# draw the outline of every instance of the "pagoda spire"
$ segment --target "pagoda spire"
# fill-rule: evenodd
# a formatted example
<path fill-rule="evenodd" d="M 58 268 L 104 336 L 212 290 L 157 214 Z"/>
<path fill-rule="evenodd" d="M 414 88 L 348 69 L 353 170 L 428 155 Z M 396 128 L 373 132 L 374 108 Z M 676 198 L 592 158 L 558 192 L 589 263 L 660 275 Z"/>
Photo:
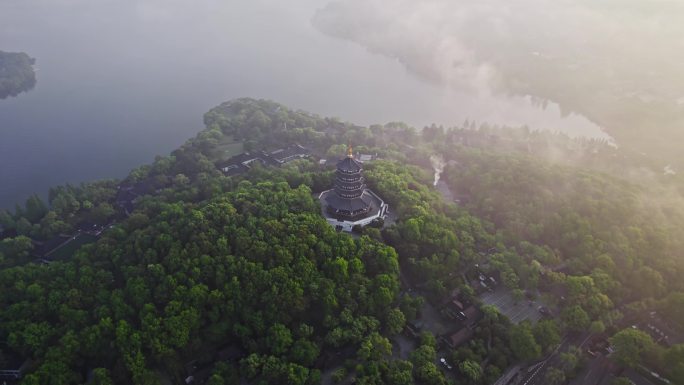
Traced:
<path fill-rule="evenodd" d="M 347 157 L 352 158 L 353 158 L 353 149 L 351 143 L 351 141 L 349 141 L 347 152 Z"/>

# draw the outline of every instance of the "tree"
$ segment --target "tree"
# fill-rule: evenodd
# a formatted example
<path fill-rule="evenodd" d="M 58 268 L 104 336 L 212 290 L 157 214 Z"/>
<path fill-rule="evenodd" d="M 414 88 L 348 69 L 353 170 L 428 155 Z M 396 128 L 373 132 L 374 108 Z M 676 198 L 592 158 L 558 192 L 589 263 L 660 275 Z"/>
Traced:
<path fill-rule="evenodd" d="M 546 385 L 560 385 L 564 383 L 566 379 L 565 373 L 561 370 L 554 367 L 550 367 L 546 372 L 545 377 Z"/>
<path fill-rule="evenodd" d="M 27 199 L 25 206 L 26 207 L 25 216 L 30 222 L 34 223 L 38 221 L 47 213 L 48 209 L 46 205 L 38 196 L 34 194 Z"/>
<path fill-rule="evenodd" d="M 471 360 L 467 360 L 460 362 L 458 366 L 460 371 L 466 376 L 472 380 L 472 381 L 476 381 L 480 379 L 482 375 L 482 369 L 480 365 L 476 362 Z"/>
<path fill-rule="evenodd" d="M 675 380 L 675 384 L 684 384 L 684 344 L 679 344 L 671 347 L 666 351 L 664 359 L 664 363 L 668 374 L 671 379 Z"/>
<path fill-rule="evenodd" d="M 571 375 L 577 367 L 579 363 L 578 352 L 571 350 L 567 352 L 560 353 L 559 357 L 561 362 L 561 368 L 567 376 Z"/>
<path fill-rule="evenodd" d="M 400 333 L 403 329 L 405 325 L 406 320 L 404 314 L 399 309 L 395 308 L 389 311 L 387 317 L 387 329 L 390 334 L 396 334 Z"/>
<path fill-rule="evenodd" d="M 30 222 L 26 218 L 22 217 L 16 222 L 16 229 L 18 233 L 19 234 L 25 236 L 30 236 L 33 230 L 33 228 Z"/>
<path fill-rule="evenodd" d="M 90 214 L 91 220 L 96 223 L 101 224 L 106 224 L 110 217 L 114 215 L 115 211 L 113 207 L 108 203 L 104 202 L 99 204 L 94 208 L 92 210 Z"/>
<path fill-rule="evenodd" d="M 646 296 L 657 298 L 661 296 L 665 291 L 666 286 L 662 275 L 657 271 L 647 266 L 643 266 L 633 274 L 632 280 L 634 280 L 635 287 L 638 287 L 644 294 Z"/>
<path fill-rule="evenodd" d="M 329 148 L 326 152 L 326 157 L 329 158 L 333 158 L 335 159 L 340 158 L 346 154 L 347 149 L 347 145 L 343 144 L 337 144 L 329 147 Z"/>
<path fill-rule="evenodd" d="M 288 350 L 290 346 L 293 342 L 292 336 L 290 330 L 284 325 L 279 323 L 275 323 L 269 330 L 269 334 L 267 340 L 267 346 L 274 354 L 278 355 L 283 354 Z"/>
<path fill-rule="evenodd" d="M 548 351 L 554 348 L 558 344 L 560 343 L 560 336 L 558 326 L 554 320 L 541 320 L 534 326 L 533 331 L 534 336 L 536 341 L 541 347 L 543 351 Z"/>
<path fill-rule="evenodd" d="M 604 332 L 606 328 L 605 329 L 605 324 L 600 320 L 596 320 L 591 322 L 590 327 L 590 331 L 595 334 L 599 334 Z"/>
<path fill-rule="evenodd" d="M 223 378 L 220 374 L 215 373 L 213 374 L 212 374 L 207 383 L 207 385 L 224 385 L 226 384 L 224 379 Z"/>
<path fill-rule="evenodd" d="M 17 237 L 5 239 L 0 242 L 0 250 L 4 253 L 6 258 L 12 259 L 15 263 L 20 262 L 29 256 L 30 253 L 34 246 L 30 238 L 23 236 L 17 236 Z"/>
<path fill-rule="evenodd" d="M 423 365 L 416 368 L 416 378 L 423 383 L 430 385 L 443 385 L 445 382 L 444 377 L 442 373 L 433 362 L 428 362 Z"/>
<path fill-rule="evenodd" d="M 627 328 L 617 333 L 609 340 L 615 351 L 614 356 L 617 362 L 624 366 L 635 367 L 640 363 L 643 356 L 646 352 L 653 348 L 654 343 L 649 335 L 637 329 L 631 328 Z"/>
<path fill-rule="evenodd" d="M 429 331 L 428 332 L 427 330 L 422 332 L 420 337 L 421 343 L 421 345 L 425 345 L 434 348 L 436 347 L 436 339 L 434 335 Z"/>
<path fill-rule="evenodd" d="M 484 315 L 484 318 L 489 322 L 496 322 L 499 318 L 501 315 L 499 309 L 492 305 L 481 305 L 480 309 Z"/>
<path fill-rule="evenodd" d="M 41 220 L 39 224 L 41 231 L 41 235 L 46 238 L 49 238 L 55 235 L 63 232 L 67 232 L 70 230 L 70 226 L 63 221 L 59 219 L 57 213 L 54 211 L 49 211 Z"/>
<path fill-rule="evenodd" d="M 11 229 L 15 228 L 15 223 L 14 219 L 11 214 L 7 210 L 3 209 L 0 209 L 0 228 L 4 227 L 4 229 Z"/>
<path fill-rule="evenodd" d="M 370 333 L 372 334 L 362 341 L 361 346 L 357 353 L 359 358 L 364 361 L 376 361 L 391 354 L 392 350 L 392 346 L 389 340 L 376 332 Z"/>
<path fill-rule="evenodd" d="M 240 373 L 243 373 L 248 379 L 252 379 L 256 377 L 260 373 L 262 365 L 264 364 L 264 358 L 256 353 L 252 353 L 240 361 Z"/>
<path fill-rule="evenodd" d="M 418 296 L 414 297 L 406 294 L 401 297 L 400 309 L 405 316 L 406 319 L 413 320 L 417 319 L 419 309 L 420 309 L 424 302 L 423 297 Z"/>
<path fill-rule="evenodd" d="M 471 286 L 467 285 L 463 285 L 459 287 L 460 294 L 461 293 L 462 294 L 464 298 L 468 300 L 472 300 L 475 296 L 475 291 Z"/>
<path fill-rule="evenodd" d="M 561 318 L 566 327 L 570 330 L 575 331 L 580 331 L 584 330 L 589 326 L 590 320 L 588 315 L 581 306 L 577 305 L 564 309 L 561 313 Z"/>
<path fill-rule="evenodd" d="M 108 370 L 104 368 L 94 368 L 92 374 L 92 381 L 91 383 L 95 385 L 112 385 L 113 383 Z"/>
<path fill-rule="evenodd" d="M 538 358 L 541 354 L 541 348 L 537 343 L 528 322 L 524 322 L 510 328 L 509 333 L 509 339 L 511 348 L 516 358 L 522 361 L 526 361 Z"/>
<path fill-rule="evenodd" d="M 434 347 L 427 345 L 421 345 L 410 354 L 411 361 L 414 365 L 416 367 L 422 366 L 428 363 L 434 362 L 436 359 L 436 352 Z"/>
<path fill-rule="evenodd" d="M 332 373 L 331 378 L 333 382 L 334 383 L 338 383 L 340 382 L 346 377 L 347 373 L 346 369 L 343 367 L 337 369 Z"/>
<path fill-rule="evenodd" d="M 304 366 L 311 366 L 314 362 L 318 356 L 319 352 L 318 346 L 314 343 L 306 339 L 302 338 L 295 342 L 291 349 L 291 353 L 292 360 Z"/>
<path fill-rule="evenodd" d="M 410 385 L 414 384 L 413 375 L 412 376 L 413 369 L 413 365 L 411 362 L 402 360 L 392 360 L 389 366 L 387 376 L 387 380 L 385 383 L 396 385 Z"/>
<path fill-rule="evenodd" d="M 673 322 L 677 322 L 680 324 L 684 324 L 684 292 L 679 291 L 671 293 L 658 303 L 658 312 L 662 314 L 667 318 L 671 319 Z"/>
<path fill-rule="evenodd" d="M 173 180 L 174 185 L 180 186 L 184 186 L 190 183 L 190 179 L 185 175 L 181 173 L 180 173 L 176 175 Z"/>
<path fill-rule="evenodd" d="M 513 290 L 518 288 L 519 278 L 515 273 L 513 270 L 506 270 L 501 273 L 501 277 L 502 281 L 506 287 Z"/>
<path fill-rule="evenodd" d="M 523 300 L 525 298 L 524 295 L 524 291 L 518 288 L 512 290 L 512 295 L 514 300 L 516 304 Z"/>

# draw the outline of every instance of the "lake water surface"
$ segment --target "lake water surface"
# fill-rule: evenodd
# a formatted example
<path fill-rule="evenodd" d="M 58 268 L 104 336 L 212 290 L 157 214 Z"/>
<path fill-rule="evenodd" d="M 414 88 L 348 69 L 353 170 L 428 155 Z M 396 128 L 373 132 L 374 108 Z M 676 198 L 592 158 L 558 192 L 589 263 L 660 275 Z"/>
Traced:
<path fill-rule="evenodd" d="M 310 20 L 322 2 L 309 0 L 289 2 L 270 1 L 178 0 L 7 0 L 0 2 L 0 51 L 25 51 L 37 59 L 38 83 L 35 89 L 16 98 L 0 100 L 0 208 L 12 206 L 34 192 L 44 195 L 51 185 L 125 176 L 132 167 L 149 162 L 158 154 L 167 154 L 202 128 L 202 113 L 223 101 L 244 96 L 269 99 L 294 107 L 363 124 L 401 120 L 418 127 L 434 122 L 448 126 L 469 120 L 561 130 L 572 135 L 605 136 L 597 126 L 577 114 L 562 118 L 556 104 L 540 110 L 524 98 L 512 99 L 472 95 L 465 92 L 425 83 L 410 75 L 398 61 L 371 53 L 356 44 L 324 36 L 313 27 Z"/>

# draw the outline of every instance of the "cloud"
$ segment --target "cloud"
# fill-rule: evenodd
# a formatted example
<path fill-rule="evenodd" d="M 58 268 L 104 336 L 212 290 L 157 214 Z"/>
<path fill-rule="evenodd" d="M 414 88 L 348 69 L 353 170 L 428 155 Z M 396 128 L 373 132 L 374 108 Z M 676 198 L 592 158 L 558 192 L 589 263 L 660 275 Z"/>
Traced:
<path fill-rule="evenodd" d="M 400 61 L 412 72 L 427 80 L 434 82 L 448 82 L 481 91 L 486 91 L 489 85 L 496 77 L 496 71 L 488 63 L 477 60 L 475 52 L 458 37 L 460 28 L 467 23 L 468 11 L 454 9 L 447 1 L 428 1 L 416 6 L 416 2 L 399 0 L 389 4 L 379 0 L 360 1 L 353 0 L 333 2 L 315 14 L 313 24 L 321 31 L 333 36 L 354 41 L 374 52 L 389 56 Z M 446 24 L 445 11 L 450 22 Z"/>
<path fill-rule="evenodd" d="M 684 60 L 684 4 L 662 0 L 558 0 L 521 0 L 513 2 L 504 0 L 393 0 L 337 0 L 320 9 L 313 19 L 314 26 L 326 34 L 356 42 L 370 50 L 399 60 L 408 70 L 426 80 L 486 92 L 502 89 L 505 77 L 508 88 L 513 79 L 522 86 L 536 81 L 535 66 L 547 71 L 556 71 L 559 78 L 566 74 L 586 73 L 586 83 L 592 85 L 597 77 L 605 88 L 623 87 L 641 93 L 657 88 L 657 97 L 674 98 L 681 88 L 673 87 L 673 79 L 680 85 L 684 83 L 678 67 Z"/>

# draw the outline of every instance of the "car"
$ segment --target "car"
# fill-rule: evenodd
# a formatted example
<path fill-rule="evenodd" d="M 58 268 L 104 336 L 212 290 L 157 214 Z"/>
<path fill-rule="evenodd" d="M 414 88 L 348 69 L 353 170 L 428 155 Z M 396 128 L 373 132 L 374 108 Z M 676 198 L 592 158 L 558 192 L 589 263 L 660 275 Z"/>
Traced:
<path fill-rule="evenodd" d="M 484 281 L 480 281 L 480 285 L 485 289 L 490 292 L 493 292 L 493 289 L 487 285 Z"/>
<path fill-rule="evenodd" d="M 452 370 L 453 368 L 446 360 L 443 356 L 441 359 L 440 357 L 440 363 L 444 365 L 448 370 Z"/>

